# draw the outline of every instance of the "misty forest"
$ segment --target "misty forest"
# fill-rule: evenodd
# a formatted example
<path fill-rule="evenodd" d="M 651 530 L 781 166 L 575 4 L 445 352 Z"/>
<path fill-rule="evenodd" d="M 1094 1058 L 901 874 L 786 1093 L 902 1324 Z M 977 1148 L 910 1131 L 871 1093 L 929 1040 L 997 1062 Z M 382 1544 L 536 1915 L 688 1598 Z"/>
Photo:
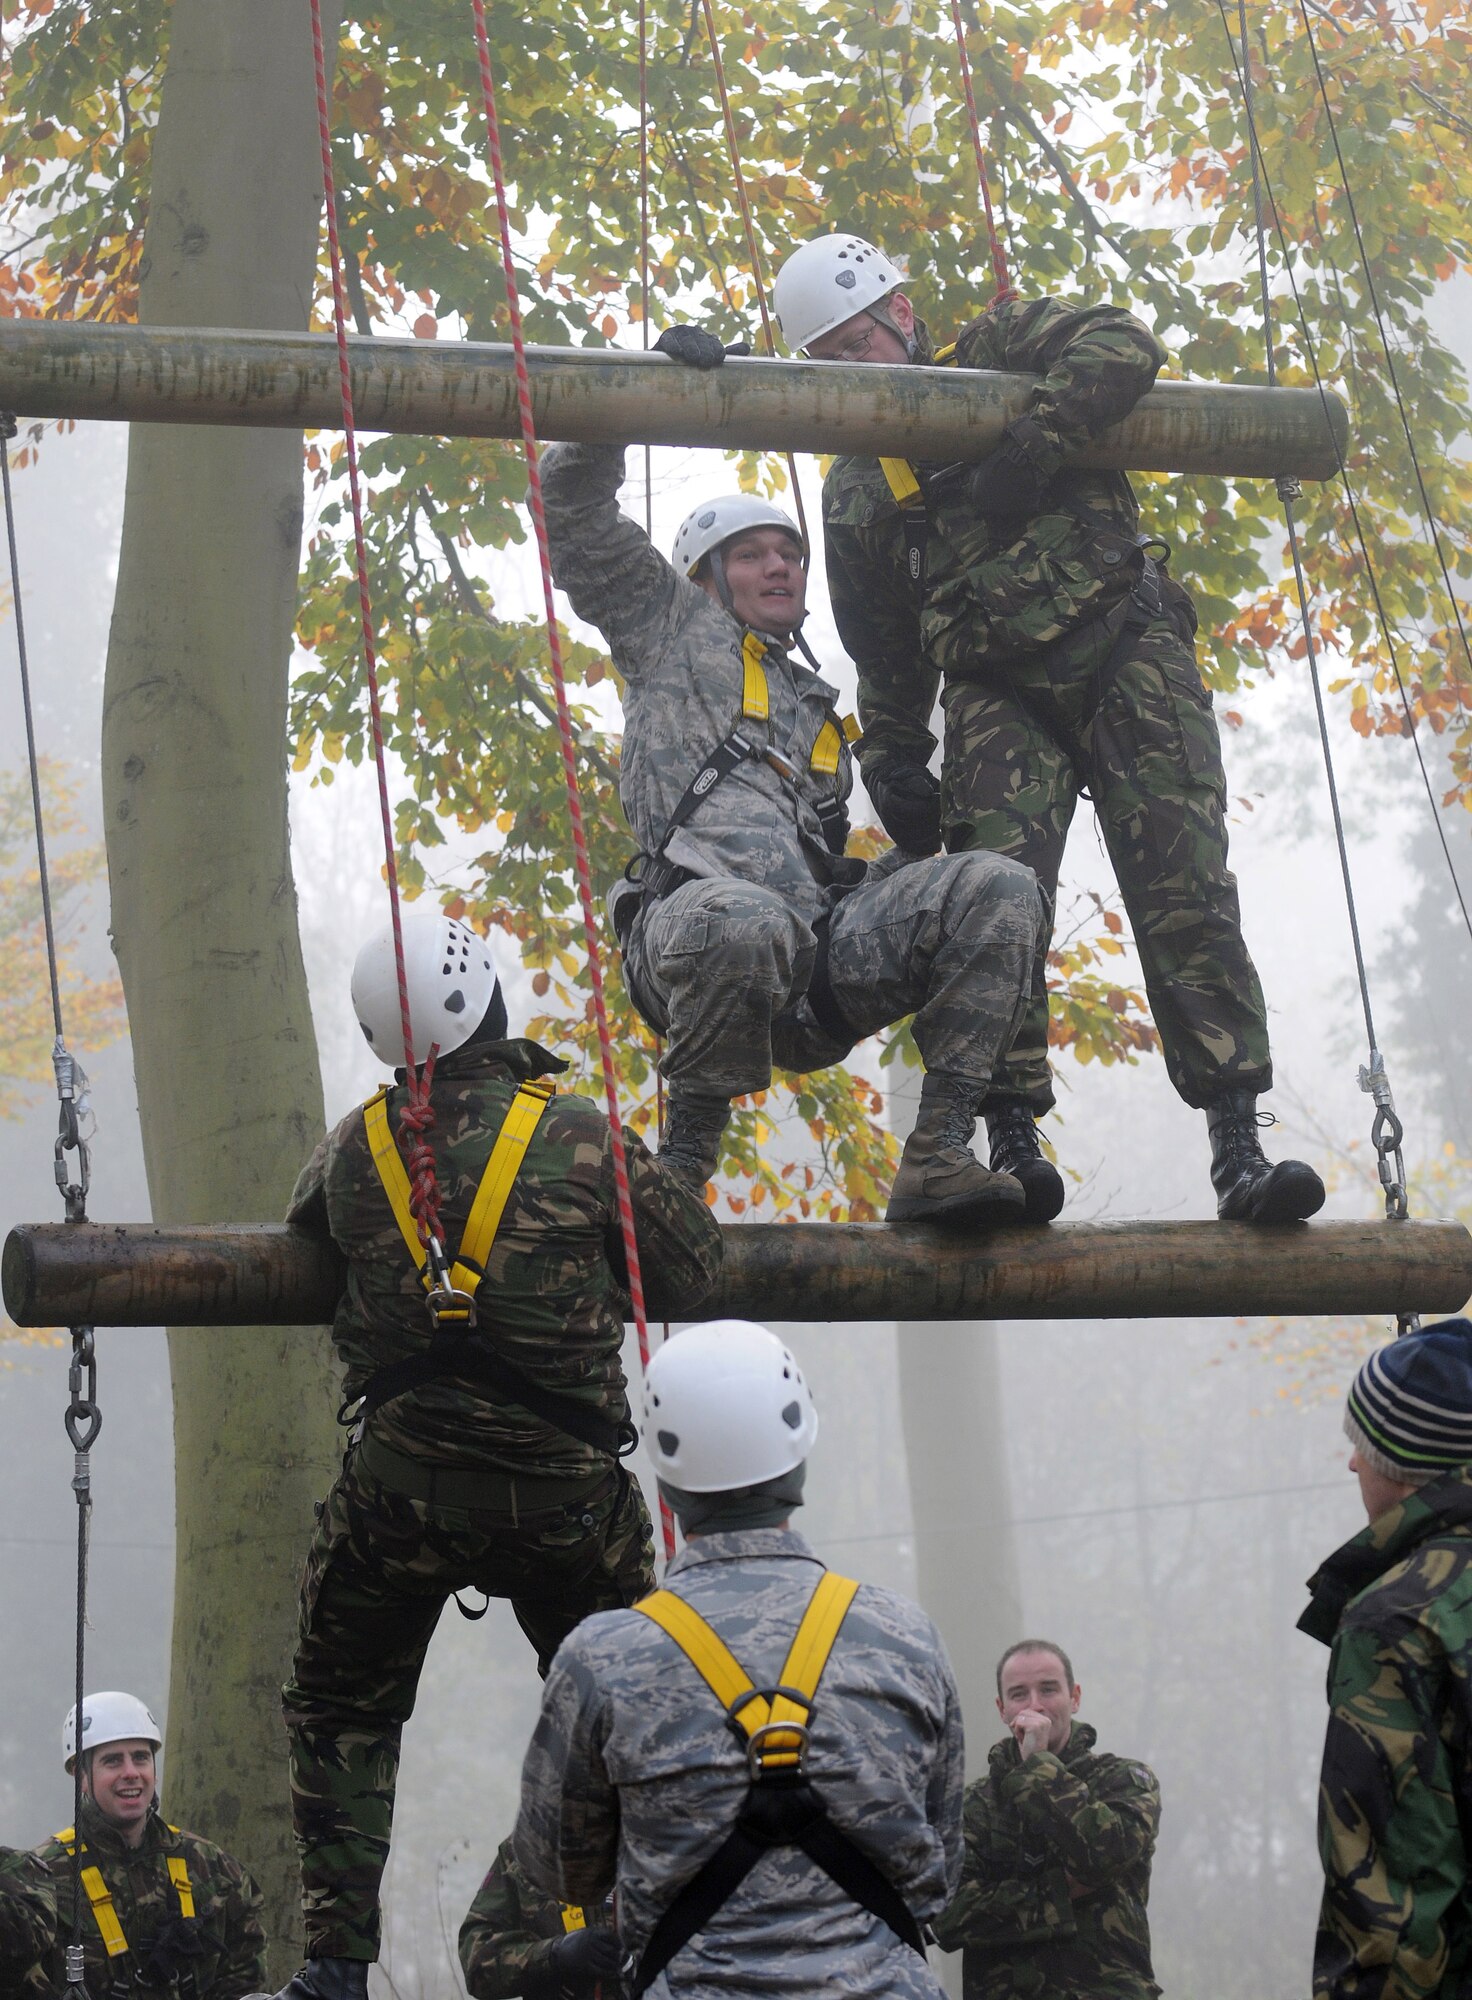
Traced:
<path fill-rule="evenodd" d="M 1401 1121 L 1411 1219 L 1471 1218 L 1472 441 L 1472 129 L 1465 116 L 1470 0 L 973 0 L 499 3 L 487 7 L 525 338 L 541 346 L 641 350 L 677 320 L 762 348 L 761 290 L 794 243 L 841 228 L 888 246 L 937 341 L 980 314 L 996 290 L 955 31 L 961 20 L 1000 240 L 1020 291 L 1129 307 L 1156 331 L 1180 379 L 1327 389 L 1348 408 L 1345 468 L 1291 500 L 1307 593 L 1307 637 L 1276 482 L 1216 472 L 1135 474 L 1146 518 L 1196 599 L 1229 780 L 1232 857 L 1274 1037 L 1276 1145 L 1310 1160 L 1330 1185 L 1326 1216 L 1391 1232 L 1360 1072 L 1370 1054 L 1311 681 L 1319 677 L 1376 1033 Z M 0 1227 L 58 1222 L 52 1013 L 16 640 L 23 610 L 67 1045 L 86 1069 L 93 1222 L 276 1223 L 316 1139 L 382 1080 L 347 1000 L 353 954 L 388 908 L 343 431 L 74 420 L 62 406 L 20 419 L 9 453 L 21 606 L 6 587 L 0 681 Z M 1101 1744 L 1150 1764 L 1164 1795 L 1150 1906 L 1157 1977 L 1172 2000 L 1284 2000 L 1305 1990 L 1319 1885 L 1314 1816 L 1326 1653 L 1294 1629 L 1308 1576 L 1363 1520 L 1339 1422 L 1346 1382 L 1396 1320 L 1380 1308 L 1194 1318 L 1188 1284 L 1165 1317 L 788 1324 L 780 1295 L 764 1311 L 804 1360 L 823 1419 L 800 1526 L 835 1564 L 918 1598 L 939 1622 L 964 1696 L 972 1774 L 999 1733 L 992 1666 L 1009 1640 L 1042 1633 L 1068 1648 Z M 16 1 L 0 30 L 0 313 L 9 322 L 331 333 L 333 307 L 307 0 Z M 302 1553 L 343 1446 L 326 1328 L 99 1328 L 86 1683 L 137 1692 L 166 1723 L 163 1808 L 243 1859 L 266 1893 L 274 1980 L 297 1964 L 300 1936 L 280 1712 Z M 490 937 L 516 1033 L 572 1059 L 571 1086 L 603 1096 L 522 452 L 515 440 L 363 432 L 365 555 L 400 884 Z M 325 5 L 337 225 L 349 332 L 445 345 L 510 338 L 469 0 L 391 0 L 361 11 Z M 1058 1106 L 1043 1128 L 1068 1182 L 1063 1224 L 1203 1221 L 1215 1215 L 1205 1125 L 1172 1091 L 1110 864 L 1086 802 L 1068 844 L 1049 979 Z M 377 1992 L 422 2000 L 463 1992 L 454 1934 L 515 1809 L 539 1682 L 507 1604 L 472 1623 L 446 1607 L 404 1743 Z M 0 1842 L 27 1847 L 72 1818 L 60 1745 L 77 1641 L 68 1332 L 0 1323 Z M 736 1108 L 712 1197 L 725 1225 L 875 1223 L 915 1111 L 919 1058 L 904 1026 Z M 820 458 L 656 445 L 631 435 L 622 503 L 663 548 L 697 499 L 737 484 L 819 518 Z M 599 636 L 558 601 L 594 890 L 608 889 L 633 848 L 617 799 L 621 690 Z M 655 1041 L 624 993 L 610 936 L 603 946 L 622 1115 L 653 1146 L 661 1117 Z M 815 561 L 805 636 L 850 708 L 855 684 Z M 886 845 L 859 791 L 852 853 Z"/>

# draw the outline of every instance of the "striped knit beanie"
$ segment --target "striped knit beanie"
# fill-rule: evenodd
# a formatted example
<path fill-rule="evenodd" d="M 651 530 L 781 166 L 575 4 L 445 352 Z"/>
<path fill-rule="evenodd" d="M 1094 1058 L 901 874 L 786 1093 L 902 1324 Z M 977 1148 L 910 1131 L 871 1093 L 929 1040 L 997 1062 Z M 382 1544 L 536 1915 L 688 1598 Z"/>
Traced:
<path fill-rule="evenodd" d="M 1343 1429 L 1357 1452 L 1375 1473 L 1417 1487 L 1472 1462 L 1472 1321 L 1456 1317 L 1400 1338 L 1372 1354 L 1357 1373 L 1349 1391 Z"/>

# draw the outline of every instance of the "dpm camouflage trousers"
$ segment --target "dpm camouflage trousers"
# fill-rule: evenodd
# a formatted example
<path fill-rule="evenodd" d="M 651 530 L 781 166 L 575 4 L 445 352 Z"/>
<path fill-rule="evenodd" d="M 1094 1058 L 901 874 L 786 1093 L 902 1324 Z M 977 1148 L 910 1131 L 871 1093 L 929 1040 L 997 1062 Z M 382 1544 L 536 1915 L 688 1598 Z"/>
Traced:
<path fill-rule="evenodd" d="M 914 862 L 844 894 L 832 910 L 826 971 L 833 1001 L 850 1032 L 841 1039 L 821 1024 L 807 998 L 817 953 L 814 929 L 800 911 L 774 890 L 730 878 L 692 880 L 644 911 L 630 941 L 637 980 L 657 997 L 667 1017 L 664 1074 L 703 1092 L 734 1097 L 767 1088 L 774 1066 L 797 1073 L 841 1061 L 856 1042 L 914 1012 L 914 1036 L 927 1068 L 955 1073 L 985 1085 L 1017 1030 L 1044 919 L 1031 870 L 991 854 L 976 853 Z"/>
<path fill-rule="evenodd" d="M 324 1504 L 307 1557 L 302 1584 L 298 1641 L 291 1679 L 283 1690 L 295 1835 L 300 1857 L 307 1954 L 376 1960 L 380 1936 L 379 1889 L 388 1855 L 402 1729 L 410 1715 L 431 1638 L 447 1599 L 463 1589 L 509 1598 L 544 1672 L 562 1638 L 591 1612 L 629 1606 L 654 1587 L 652 1535 L 640 1488 L 622 1467 L 598 1474 L 575 1492 L 558 1490 L 557 1505 L 538 1504 L 536 1478 L 515 1481 L 509 1510 L 431 1506 L 356 1470 L 351 1456 Z"/>
<path fill-rule="evenodd" d="M 945 734 L 942 806 L 946 845 L 952 852 L 986 850 L 1023 862 L 1035 871 L 1046 911 L 1045 931 L 1032 969 L 1030 1003 L 990 1095 L 1024 1100 L 1039 1114 L 1055 1101 L 1049 1068 L 1046 972 L 1062 854 L 1080 790 L 1087 786 L 1130 921 L 1171 1081 L 1184 1101 L 1199 1108 L 1226 1089 L 1266 1091 L 1273 1078 L 1261 985 L 1243 938 L 1236 881 L 1227 864 L 1224 778 L 1217 725 L 1191 643 L 1163 616 L 1132 639 L 1110 672 L 1117 621 L 1101 621 L 1043 653 L 1016 658 L 984 678 L 951 680 L 944 690 Z"/>

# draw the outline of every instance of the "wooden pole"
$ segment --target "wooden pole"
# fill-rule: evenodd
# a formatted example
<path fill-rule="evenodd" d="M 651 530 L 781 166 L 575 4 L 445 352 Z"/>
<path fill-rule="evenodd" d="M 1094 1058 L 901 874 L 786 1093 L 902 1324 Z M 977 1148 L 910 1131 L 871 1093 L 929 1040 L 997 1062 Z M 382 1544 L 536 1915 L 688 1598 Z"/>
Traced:
<path fill-rule="evenodd" d="M 537 432 L 545 439 L 895 455 L 951 461 L 983 457 L 1028 401 L 1035 378 L 996 372 L 738 359 L 706 374 L 656 354 L 599 349 L 532 348 L 529 352 Z M 64 417 L 172 424 L 336 428 L 340 420 L 335 351 L 328 336 L 10 319 L 0 322 L 0 408 L 24 417 Z M 1102 434 L 1072 463 L 1132 470 L 1251 477 L 1332 478 L 1349 430 L 1344 404 L 1315 390 L 1160 382 L 1124 421 Z M 359 337 L 351 341 L 356 415 L 363 430 L 500 438 L 519 436 L 511 349 L 500 345 Z"/>
<path fill-rule="evenodd" d="M 1009 1229 L 971 1242 L 927 1227 L 819 1224 L 727 1226 L 725 1269 L 697 1317 L 739 1316 L 790 1321 L 949 1320 L 1457 1312 L 1472 1293 L 1472 1236 L 1457 1222 L 1322 1222 L 1278 1229 L 1212 1222 L 1085 1224 Z M 3 1246 L 4 1306 L 18 1325 L 288 1325 L 331 1319 L 342 1285 L 342 1265 L 332 1245 L 287 1226 L 173 1227 L 18 1225 Z M 650 1315 L 665 1311 L 652 1272 Z"/>

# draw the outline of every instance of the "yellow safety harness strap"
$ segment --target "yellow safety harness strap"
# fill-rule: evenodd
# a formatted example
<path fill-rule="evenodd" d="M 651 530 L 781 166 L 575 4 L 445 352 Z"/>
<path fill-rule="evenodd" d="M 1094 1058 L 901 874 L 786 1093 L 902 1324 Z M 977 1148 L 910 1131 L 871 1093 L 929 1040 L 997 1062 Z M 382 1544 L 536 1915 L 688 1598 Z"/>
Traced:
<path fill-rule="evenodd" d="M 474 1200 L 451 1277 L 451 1286 L 473 1298 L 484 1275 L 484 1268 L 529 1143 L 555 1091 L 555 1086 L 542 1080 L 527 1080 L 519 1086 L 496 1139 Z M 427 1255 L 411 1210 L 409 1178 L 388 1120 L 387 1086 L 364 1104 L 363 1117 L 372 1160 L 387 1196 L 402 1237 L 422 1277 L 427 1278 Z"/>
<path fill-rule="evenodd" d="M 844 738 L 836 721 L 830 718 L 823 725 L 818 734 L 810 760 L 810 770 L 819 775 L 834 775 L 838 770 Z"/>
<path fill-rule="evenodd" d="M 363 1107 L 365 1128 L 373 1163 L 389 1201 L 402 1237 L 418 1270 L 424 1274 L 427 1264 L 427 1252 L 419 1236 L 418 1227 L 412 1213 L 409 1180 L 389 1122 L 386 1101 L 390 1085 L 384 1085 Z"/>
<path fill-rule="evenodd" d="M 756 1690 L 748 1674 L 711 1626 L 677 1594 L 659 1590 L 635 1607 L 662 1628 L 686 1656 L 746 1738 L 762 1771 L 801 1765 L 806 1731 L 819 1682 L 844 1618 L 859 1584 L 830 1572 L 824 1575 L 810 1600 L 784 1662 L 778 1688 L 765 1693 Z M 779 1725 L 796 1725 L 790 1733 Z"/>
<path fill-rule="evenodd" d="M 585 1913 L 581 1906 L 563 1905 L 560 1910 L 564 1933 L 573 1933 L 587 1928 Z"/>
<path fill-rule="evenodd" d="M 113 1903 L 113 1899 L 97 1867 L 89 1865 L 81 1869 L 81 1881 L 109 1958 L 127 1954 L 129 1948 Z"/>
<path fill-rule="evenodd" d="M 769 689 L 764 665 L 765 645 L 755 632 L 747 632 L 743 641 L 743 719 L 765 721 L 769 718 Z"/>
<path fill-rule="evenodd" d="M 451 1285 L 473 1297 L 483 1277 L 485 1265 L 532 1136 L 556 1089 L 553 1083 L 530 1079 L 519 1086 L 500 1130 L 470 1212 L 457 1259 L 450 1276 Z"/>
<path fill-rule="evenodd" d="M 195 1906 L 185 1857 L 181 1854 L 166 1857 L 169 1878 L 178 1896 L 181 1917 L 191 1920 L 195 1915 Z"/>

